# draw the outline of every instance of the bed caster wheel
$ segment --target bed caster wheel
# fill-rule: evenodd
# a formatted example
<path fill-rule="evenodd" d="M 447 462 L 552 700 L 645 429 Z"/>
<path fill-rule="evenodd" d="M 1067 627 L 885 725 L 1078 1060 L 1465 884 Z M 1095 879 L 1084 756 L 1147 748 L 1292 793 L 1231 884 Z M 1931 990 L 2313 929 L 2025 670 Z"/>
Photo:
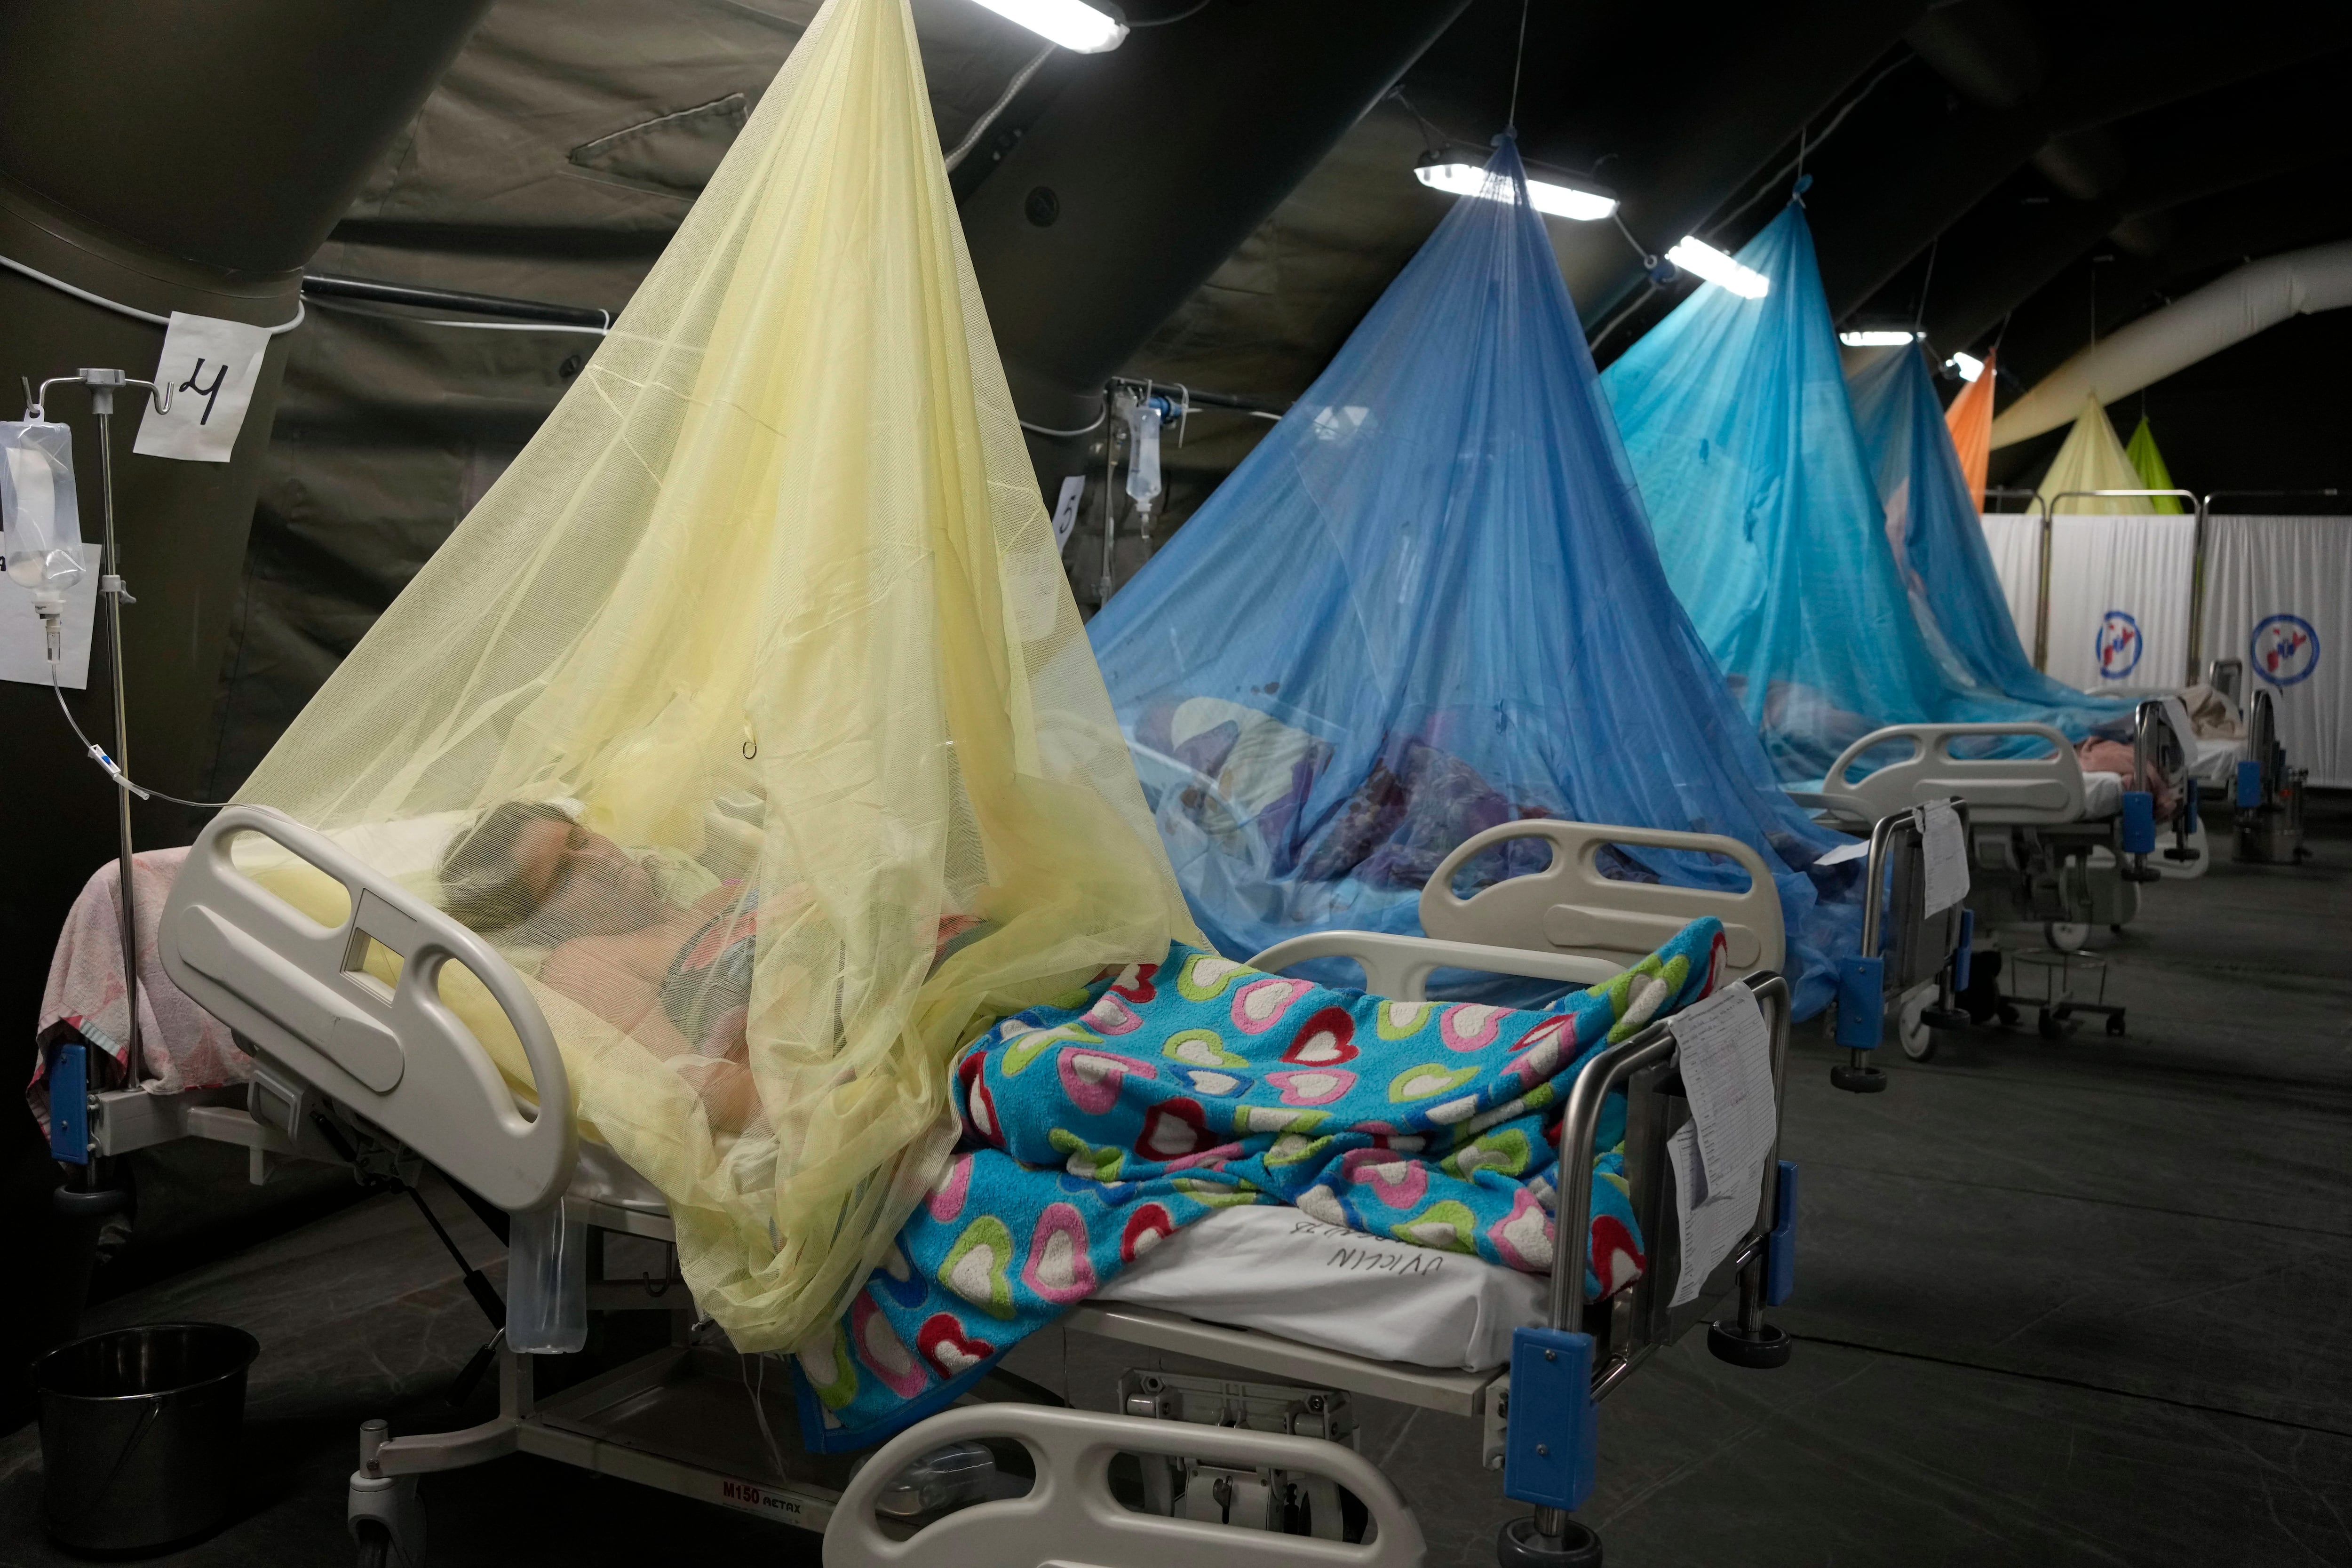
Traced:
<path fill-rule="evenodd" d="M 2106 1019 L 2105 1028 L 2108 1037 L 2122 1037 L 2126 1034 L 2125 1016 L 2118 1015 L 2113 1015 Z"/>
<path fill-rule="evenodd" d="M 2044 934 L 2048 946 L 2060 952 L 2071 954 L 2081 952 L 2087 943 L 2091 929 L 2087 922 L 2063 921 L 2047 921 L 2044 926 Z"/>
<path fill-rule="evenodd" d="M 2109 929 L 2111 934 L 2119 936 L 2123 934 L 2125 928 L 2120 924 L 2110 924 Z"/>
<path fill-rule="evenodd" d="M 363 1470 L 352 1476 L 348 1486 L 346 1524 L 355 1546 L 358 1568 L 419 1568 L 425 1558 L 426 1534 L 424 1510 L 418 1493 L 418 1478 L 372 1476 Z"/>
<path fill-rule="evenodd" d="M 1603 1554 L 1601 1541 L 1592 1531 L 1573 1520 L 1568 1521 L 1564 1535 L 1550 1540 L 1536 1534 L 1533 1519 L 1522 1516 L 1506 1522 L 1496 1539 L 1496 1559 L 1499 1568 L 1601 1568 Z"/>
<path fill-rule="evenodd" d="M 1709 1325 L 1707 1343 L 1710 1353 L 1726 1363 L 1749 1370 L 1772 1370 L 1787 1365 L 1792 1352 L 1792 1342 L 1785 1331 L 1767 1322 L 1752 1331 L 1742 1328 L 1735 1321 L 1717 1321 Z"/>
<path fill-rule="evenodd" d="M 2021 1021 L 2021 1015 L 2015 1006 L 2003 1003 L 1999 1013 L 1999 1020 L 2003 1028 L 2016 1028 Z"/>
<path fill-rule="evenodd" d="M 1833 1086 L 1847 1092 L 1864 1094 L 1883 1092 L 1888 1084 L 1883 1070 L 1874 1068 L 1843 1065 L 1832 1067 L 1830 1077 Z"/>

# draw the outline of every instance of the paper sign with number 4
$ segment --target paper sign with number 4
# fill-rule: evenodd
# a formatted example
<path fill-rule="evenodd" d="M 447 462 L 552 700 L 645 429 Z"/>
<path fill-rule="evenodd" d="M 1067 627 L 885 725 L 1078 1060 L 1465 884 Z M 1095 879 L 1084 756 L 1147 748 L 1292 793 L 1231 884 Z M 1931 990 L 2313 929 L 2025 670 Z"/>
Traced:
<path fill-rule="evenodd" d="M 172 314 L 154 380 L 171 390 L 170 412 L 159 413 L 149 402 L 133 450 L 141 455 L 194 461 L 229 462 L 268 345 L 269 333 L 256 326 L 175 311 Z"/>

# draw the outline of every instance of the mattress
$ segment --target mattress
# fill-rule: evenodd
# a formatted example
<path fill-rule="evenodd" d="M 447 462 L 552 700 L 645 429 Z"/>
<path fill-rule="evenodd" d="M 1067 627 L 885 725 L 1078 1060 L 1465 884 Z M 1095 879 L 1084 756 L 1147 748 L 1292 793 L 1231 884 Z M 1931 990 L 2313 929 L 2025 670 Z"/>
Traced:
<path fill-rule="evenodd" d="M 1513 1330 L 1547 1322 L 1550 1277 L 1526 1274 L 1469 1256 L 1432 1249 L 1318 1222 L 1291 1206 L 1255 1205 L 1224 1209 L 1171 1236 L 1097 1292 L 1096 1300 L 1160 1307 L 1200 1320 L 1270 1333 L 1299 1342 L 1373 1359 L 1436 1368 L 1484 1371 L 1508 1362 Z"/>
<path fill-rule="evenodd" d="M 1214 1323 L 1262 1331 L 1319 1348 L 1417 1366 L 1483 1372 L 1507 1363 L 1513 1329 L 1548 1322 L 1549 1277 L 1522 1273 L 1472 1256 L 1445 1252 L 1318 1222 L 1294 1207 L 1265 1205 L 1225 1208 L 1167 1237 L 1097 1292 L 1093 1300 L 1155 1307 Z M 651 1214 L 667 1214 L 661 1195 L 607 1148 L 584 1139 L 569 1195 Z"/>

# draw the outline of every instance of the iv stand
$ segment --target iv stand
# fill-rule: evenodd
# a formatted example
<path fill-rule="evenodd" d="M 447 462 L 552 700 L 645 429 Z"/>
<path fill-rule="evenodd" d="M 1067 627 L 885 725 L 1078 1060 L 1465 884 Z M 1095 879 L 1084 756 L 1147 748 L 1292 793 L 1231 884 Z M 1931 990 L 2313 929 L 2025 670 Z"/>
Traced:
<path fill-rule="evenodd" d="M 169 387 L 127 376 L 122 370 L 82 368 L 75 375 L 46 379 L 37 388 L 28 417 L 38 418 L 50 386 L 77 384 L 88 387 L 98 426 L 102 501 L 101 573 L 99 592 L 107 604 L 106 622 L 114 720 L 115 763 L 124 775 L 129 773 L 127 705 L 121 630 L 122 606 L 136 603 L 121 573 L 116 533 L 110 431 L 116 389 L 128 386 L 145 388 L 158 413 L 169 412 L 172 397 Z M 133 847 L 130 791 L 118 785 L 119 899 L 128 1018 L 126 1060 L 129 1088 L 140 1086 L 143 1067 L 139 1016 L 138 946 L 134 914 Z"/>

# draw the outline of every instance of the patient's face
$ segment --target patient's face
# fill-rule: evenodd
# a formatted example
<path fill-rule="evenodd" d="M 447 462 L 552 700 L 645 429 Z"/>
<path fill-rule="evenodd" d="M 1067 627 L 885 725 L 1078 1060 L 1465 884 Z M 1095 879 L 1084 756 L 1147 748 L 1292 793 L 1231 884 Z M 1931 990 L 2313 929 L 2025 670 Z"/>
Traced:
<path fill-rule="evenodd" d="M 669 917 L 673 911 L 658 898 L 649 874 L 611 840 L 576 824 L 550 819 L 529 822 L 516 837 L 512 853 L 520 880 L 534 898 L 540 921 L 566 936 L 615 934 L 642 929 Z"/>

